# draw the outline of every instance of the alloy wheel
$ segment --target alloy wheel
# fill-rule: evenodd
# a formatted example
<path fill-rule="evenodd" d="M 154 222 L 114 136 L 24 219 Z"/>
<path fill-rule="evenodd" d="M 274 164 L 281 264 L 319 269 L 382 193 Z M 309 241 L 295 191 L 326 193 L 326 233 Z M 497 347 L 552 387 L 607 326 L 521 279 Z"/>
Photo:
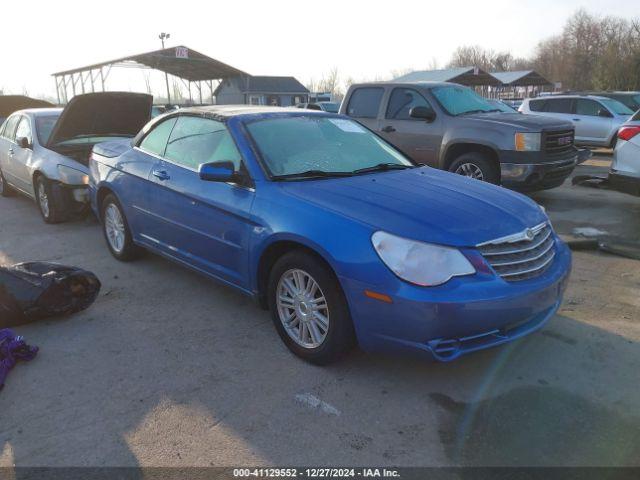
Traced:
<path fill-rule="evenodd" d="M 476 165 L 472 163 L 464 163 L 459 165 L 455 171 L 455 173 L 468 177 L 473 178 L 479 180 L 484 180 L 484 176 L 482 170 Z"/>
<path fill-rule="evenodd" d="M 37 185 L 37 193 L 38 203 L 42 213 L 45 218 L 49 218 L 50 214 L 49 200 L 44 182 L 42 178 L 38 178 L 36 185 Z"/>
<path fill-rule="evenodd" d="M 301 347 L 309 349 L 319 347 L 325 340 L 328 332 L 330 319 L 327 301 L 320 287 L 314 278 L 302 269 L 293 269 L 285 272 L 280 279 L 276 291 L 278 316 L 288 335 Z"/>
<path fill-rule="evenodd" d="M 107 239 L 112 249 L 117 253 L 122 253 L 125 243 L 125 229 L 123 217 L 119 209 L 115 204 L 111 203 L 107 207 L 105 211 L 104 226 Z"/>

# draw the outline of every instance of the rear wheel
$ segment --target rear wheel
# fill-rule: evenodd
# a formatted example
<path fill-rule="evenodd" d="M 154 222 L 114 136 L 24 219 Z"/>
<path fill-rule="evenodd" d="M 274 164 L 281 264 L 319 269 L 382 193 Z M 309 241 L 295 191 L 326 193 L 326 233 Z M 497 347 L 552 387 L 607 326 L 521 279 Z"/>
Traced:
<path fill-rule="evenodd" d="M 305 360 L 318 365 L 333 363 L 355 346 L 355 336 L 348 306 L 340 285 L 332 271 L 322 262 L 313 256 L 303 251 L 293 251 L 280 258 L 271 270 L 268 286 L 268 299 L 273 321 L 280 336 L 289 349 L 298 356 Z"/>
<path fill-rule="evenodd" d="M 42 175 L 37 175 L 34 184 L 34 189 L 38 206 L 42 217 L 45 222 L 51 224 L 61 223 L 65 218 L 61 209 L 57 204 L 53 195 L 50 181 Z"/>
<path fill-rule="evenodd" d="M 0 196 L 5 197 L 9 197 L 14 195 L 14 190 L 7 184 L 5 179 L 1 170 L 0 171 Z"/>
<path fill-rule="evenodd" d="M 461 155 L 455 159 L 449 167 L 449 171 L 455 173 L 468 177 L 494 184 L 498 184 L 500 180 L 500 174 L 498 169 L 494 163 L 482 153 L 476 152 L 470 152 Z"/>
<path fill-rule="evenodd" d="M 140 247 L 136 246 L 133 241 L 131 232 L 123 210 L 117 198 L 112 194 L 108 194 L 104 199 L 101 205 L 101 214 L 103 233 L 108 247 L 112 255 L 117 259 L 121 261 L 129 261 L 134 260 L 140 256 L 141 251 Z"/>

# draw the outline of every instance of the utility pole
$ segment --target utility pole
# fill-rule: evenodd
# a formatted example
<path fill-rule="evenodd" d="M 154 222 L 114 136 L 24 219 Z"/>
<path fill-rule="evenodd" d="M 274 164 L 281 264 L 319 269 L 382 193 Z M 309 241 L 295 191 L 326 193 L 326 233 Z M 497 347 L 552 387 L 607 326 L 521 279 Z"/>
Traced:
<path fill-rule="evenodd" d="M 171 34 L 163 32 L 159 35 L 159 36 L 160 41 L 161 39 L 163 51 L 165 48 L 165 39 L 169 39 Z M 168 75 L 165 71 L 165 78 L 167 94 L 167 103 L 170 104 L 171 102 L 170 92 L 168 79 Z"/>

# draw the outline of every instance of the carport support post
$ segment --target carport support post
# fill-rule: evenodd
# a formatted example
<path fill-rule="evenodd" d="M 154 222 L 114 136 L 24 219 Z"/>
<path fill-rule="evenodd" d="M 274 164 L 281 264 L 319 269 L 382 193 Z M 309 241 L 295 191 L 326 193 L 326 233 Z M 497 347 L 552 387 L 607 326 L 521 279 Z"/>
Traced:
<path fill-rule="evenodd" d="M 56 86 L 57 102 L 59 106 L 61 104 L 60 99 L 60 88 L 58 75 L 53 78 L 55 79 Z"/>
<path fill-rule="evenodd" d="M 170 104 L 171 102 L 170 91 L 169 87 L 168 74 L 167 72 L 163 72 L 165 73 L 165 78 L 167 94 L 167 104 Z"/>

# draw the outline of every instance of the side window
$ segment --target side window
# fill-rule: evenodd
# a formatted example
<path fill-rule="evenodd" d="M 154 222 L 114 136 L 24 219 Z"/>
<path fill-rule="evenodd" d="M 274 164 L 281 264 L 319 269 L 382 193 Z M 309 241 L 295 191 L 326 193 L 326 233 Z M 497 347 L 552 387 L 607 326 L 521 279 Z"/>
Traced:
<path fill-rule="evenodd" d="M 573 100 L 568 98 L 561 99 L 551 99 L 547 100 L 544 110 L 545 112 L 554 113 L 565 113 L 567 114 L 572 113 L 572 104 Z"/>
<path fill-rule="evenodd" d="M 357 118 L 375 118 L 377 117 L 384 90 L 383 88 L 375 87 L 368 87 L 364 88 L 359 88 L 354 91 L 350 97 L 347 109 L 347 115 Z"/>
<path fill-rule="evenodd" d="M 14 141 L 15 137 L 15 132 L 17 124 L 20 118 L 19 114 L 9 117 L 6 123 L 3 133 L 4 138 Z"/>
<path fill-rule="evenodd" d="M 576 105 L 576 115 L 597 116 L 600 109 L 605 109 L 599 103 L 593 100 L 585 99 L 578 99 Z"/>
<path fill-rule="evenodd" d="M 543 111 L 545 106 L 545 100 L 531 100 L 529 103 L 529 109 L 532 111 L 537 111 L 535 112 Z"/>
<path fill-rule="evenodd" d="M 172 132 L 164 156 L 169 160 L 186 168 L 197 170 L 201 164 L 219 161 L 233 161 L 236 171 L 241 169 L 241 157 L 229 132 L 224 123 L 209 119 L 190 116 L 180 116 Z"/>
<path fill-rule="evenodd" d="M 30 144 L 32 144 L 32 136 L 30 122 L 27 117 L 22 116 L 19 121 L 15 134 L 16 139 L 23 137 L 27 138 Z"/>
<path fill-rule="evenodd" d="M 391 94 L 387 108 L 386 115 L 386 119 L 405 120 L 414 120 L 409 115 L 411 108 L 418 106 L 432 108 L 428 101 L 419 93 L 415 90 L 406 88 L 395 88 Z"/>
<path fill-rule="evenodd" d="M 162 156 L 164 155 L 165 149 L 170 135 L 173 128 L 176 123 L 177 117 L 173 117 L 162 122 L 154 127 L 144 138 L 140 144 L 139 147 L 147 152 Z"/>

